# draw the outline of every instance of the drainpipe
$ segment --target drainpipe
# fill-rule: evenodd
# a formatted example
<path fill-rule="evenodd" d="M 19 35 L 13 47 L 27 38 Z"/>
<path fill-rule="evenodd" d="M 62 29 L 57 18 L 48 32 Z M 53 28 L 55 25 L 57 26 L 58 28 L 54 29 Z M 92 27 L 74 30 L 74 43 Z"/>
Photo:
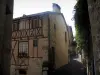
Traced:
<path fill-rule="evenodd" d="M 50 22 L 49 13 L 48 16 L 48 75 L 50 75 L 50 61 L 51 63 L 50 58 L 50 52 L 51 54 L 50 49 Z"/>

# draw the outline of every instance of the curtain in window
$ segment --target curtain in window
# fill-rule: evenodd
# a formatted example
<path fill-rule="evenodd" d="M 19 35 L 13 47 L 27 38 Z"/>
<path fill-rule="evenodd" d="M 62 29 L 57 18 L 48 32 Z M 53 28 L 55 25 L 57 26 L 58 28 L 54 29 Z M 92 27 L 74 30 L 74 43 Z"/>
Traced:
<path fill-rule="evenodd" d="M 19 53 L 28 53 L 28 42 L 20 42 L 19 45 Z"/>

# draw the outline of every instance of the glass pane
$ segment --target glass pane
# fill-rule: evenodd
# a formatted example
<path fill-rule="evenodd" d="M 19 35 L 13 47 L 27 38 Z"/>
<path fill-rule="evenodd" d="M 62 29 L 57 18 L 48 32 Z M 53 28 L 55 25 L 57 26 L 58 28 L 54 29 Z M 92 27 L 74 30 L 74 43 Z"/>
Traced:
<path fill-rule="evenodd" d="M 29 20 L 27 20 L 26 23 L 26 29 L 29 29 Z"/>
<path fill-rule="evenodd" d="M 38 43 L 38 41 L 37 40 L 33 40 L 33 46 L 36 47 L 37 47 Z"/>
<path fill-rule="evenodd" d="M 39 19 L 39 26 L 40 28 L 42 24 L 42 20 L 40 19 Z"/>
<path fill-rule="evenodd" d="M 28 42 L 20 42 L 19 45 L 19 52 L 24 53 L 28 53 Z"/>

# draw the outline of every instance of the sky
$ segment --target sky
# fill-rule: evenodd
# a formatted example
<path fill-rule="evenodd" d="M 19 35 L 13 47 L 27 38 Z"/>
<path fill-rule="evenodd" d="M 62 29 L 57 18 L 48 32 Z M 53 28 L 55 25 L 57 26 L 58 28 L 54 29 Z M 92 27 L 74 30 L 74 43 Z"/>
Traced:
<path fill-rule="evenodd" d="M 27 15 L 31 14 L 40 13 L 38 12 L 52 11 L 52 3 L 58 3 L 56 4 L 60 5 L 61 9 L 62 14 L 63 13 L 66 20 L 66 23 L 70 26 L 72 26 L 72 28 L 74 36 L 75 36 L 75 32 L 74 21 L 72 21 L 72 19 L 74 14 L 73 9 L 76 2 L 76 0 L 14 0 L 14 9 L 13 14 L 14 12 L 13 18 L 19 17 L 24 15 L 23 14 Z"/>

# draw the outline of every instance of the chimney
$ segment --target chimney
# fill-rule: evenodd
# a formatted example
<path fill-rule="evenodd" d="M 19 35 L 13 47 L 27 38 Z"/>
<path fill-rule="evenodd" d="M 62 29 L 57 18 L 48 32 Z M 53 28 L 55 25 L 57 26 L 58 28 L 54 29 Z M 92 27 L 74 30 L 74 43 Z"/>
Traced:
<path fill-rule="evenodd" d="M 61 9 L 59 5 L 55 3 L 53 3 L 53 11 L 56 12 L 61 13 Z"/>
<path fill-rule="evenodd" d="M 23 13 L 23 17 L 26 17 L 25 13 L 24 15 Z"/>

